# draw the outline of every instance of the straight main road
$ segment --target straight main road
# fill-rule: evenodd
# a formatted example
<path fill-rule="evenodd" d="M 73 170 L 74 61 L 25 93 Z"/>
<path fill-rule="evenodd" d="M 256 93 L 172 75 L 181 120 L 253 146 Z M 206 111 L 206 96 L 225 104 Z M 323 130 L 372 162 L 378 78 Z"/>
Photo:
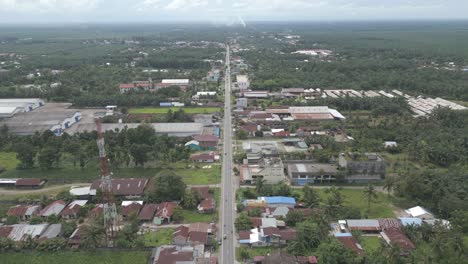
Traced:
<path fill-rule="evenodd" d="M 224 138 L 223 142 L 224 148 L 222 168 L 221 211 L 222 236 L 221 259 L 220 263 L 227 264 L 234 264 L 235 258 L 235 239 L 234 220 L 235 216 L 234 207 L 234 194 L 235 190 L 234 179 L 232 176 L 232 164 L 233 160 L 232 147 L 231 99 L 231 83 L 230 60 L 230 53 L 229 46 L 226 44 L 226 57 L 225 61 L 226 65 L 225 70 L 225 98 L 224 121 L 223 134 Z"/>

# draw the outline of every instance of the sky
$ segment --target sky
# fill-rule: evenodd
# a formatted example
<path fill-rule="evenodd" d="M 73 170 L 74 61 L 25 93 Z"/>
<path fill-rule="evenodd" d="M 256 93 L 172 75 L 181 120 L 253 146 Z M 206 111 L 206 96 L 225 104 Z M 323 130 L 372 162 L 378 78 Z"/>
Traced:
<path fill-rule="evenodd" d="M 241 20 L 250 21 L 332 21 L 355 20 L 436 20 L 468 19 L 468 0 L 0 0 L 0 23 L 63 23 L 154 22 L 195 21 L 217 23 L 223 24 Z"/>

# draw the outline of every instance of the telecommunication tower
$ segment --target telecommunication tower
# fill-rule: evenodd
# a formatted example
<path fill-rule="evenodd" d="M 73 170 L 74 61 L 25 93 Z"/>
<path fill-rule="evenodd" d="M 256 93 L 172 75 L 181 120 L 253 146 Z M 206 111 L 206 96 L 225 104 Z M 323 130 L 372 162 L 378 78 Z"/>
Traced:
<path fill-rule="evenodd" d="M 101 183 L 102 199 L 103 209 L 104 225 L 106 236 L 106 241 L 108 246 L 113 246 L 113 238 L 114 240 L 117 224 L 117 211 L 116 206 L 113 200 L 112 191 L 112 173 L 110 169 L 109 161 L 106 154 L 105 148 L 105 144 L 103 135 L 102 130 L 102 126 L 100 121 L 98 118 L 94 120 L 96 125 L 98 135 L 97 144 L 99 151 L 99 160 Z"/>

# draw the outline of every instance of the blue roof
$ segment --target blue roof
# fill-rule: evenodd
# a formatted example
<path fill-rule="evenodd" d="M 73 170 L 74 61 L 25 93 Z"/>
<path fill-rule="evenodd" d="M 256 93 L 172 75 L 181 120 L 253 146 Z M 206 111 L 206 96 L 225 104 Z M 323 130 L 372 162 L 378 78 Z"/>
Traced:
<path fill-rule="evenodd" d="M 335 233 L 334 236 L 337 237 L 352 237 L 352 234 L 350 233 Z"/>
<path fill-rule="evenodd" d="M 422 219 L 418 218 L 399 218 L 399 219 L 401 222 L 403 226 L 414 225 L 421 225 L 422 223 Z"/>
<path fill-rule="evenodd" d="M 259 197 L 260 201 L 263 198 L 266 202 L 268 204 L 291 204 L 295 205 L 296 203 L 295 198 L 290 197 L 278 196 L 274 196 L 270 197 Z"/>

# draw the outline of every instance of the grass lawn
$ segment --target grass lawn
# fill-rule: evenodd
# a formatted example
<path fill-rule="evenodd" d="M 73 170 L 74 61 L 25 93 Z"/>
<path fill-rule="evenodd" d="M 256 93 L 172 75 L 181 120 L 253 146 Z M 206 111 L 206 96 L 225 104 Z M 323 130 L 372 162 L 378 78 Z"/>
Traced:
<path fill-rule="evenodd" d="M 364 250 L 366 254 L 368 254 L 374 252 L 379 249 L 381 242 L 381 238 L 376 236 L 361 236 L 361 241 L 360 243 Z"/>
<path fill-rule="evenodd" d="M 6 169 L 7 170 L 14 170 L 20 162 L 16 158 L 16 153 L 12 152 L 0 152 L 0 167 L 2 167 Z"/>
<path fill-rule="evenodd" d="M 168 170 L 182 177 L 185 183 L 189 185 L 215 184 L 220 183 L 221 177 L 220 165 L 211 165 L 211 168 L 189 168 L 185 162 L 181 162 L 177 163 L 170 163 L 162 168 L 163 167 L 151 168 L 123 168 L 113 169 L 113 176 L 117 178 L 132 177 L 136 178 L 145 177 L 153 177 L 165 170 Z M 55 183 L 91 182 L 99 177 L 99 171 L 96 165 L 90 165 L 89 167 L 82 169 L 68 165 L 63 165 L 63 168 L 59 168 L 48 170 L 44 170 L 37 168 L 22 170 L 12 169 L 1 174 L 1 178 L 43 178 L 51 180 Z"/>
<path fill-rule="evenodd" d="M 146 247 L 157 247 L 163 245 L 167 245 L 172 244 L 172 234 L 174 233 L 175 229 L 171 228 L 166 228 L 168 229 L 159 229 L 158 231 L 154 232 L 149 232 L 143 235 L 144 243 Z"/>
<path fill-rule="evenodd" d="M 274 251 L 280 249 L 269 247 L 257 247 L 251 248 L 245 247 L 241 247 L 236 250 L 236 259 L 240 261 L 242 261 L 240 257 L 240 252 L 243 250 L 247 251 L 249 254 L 249 259 L 251 259 L 256 256 L 264 256 L 268 254 L 270 254 Z"/>
<path fill-rule="evenodd" d="M 201 214 L 196 211 L 182 209 L 184 210 L 182 210 L 183 220 L 184 218 L 183 222 L 184 224 L 200 222 L 204 222 L 209 223 L 218 221 L 217 220 L 217 213 L 209 214 Z"/>
<path fill-rule="evenodd" d="M 174 112 L 180 109 L 179 107 L 166 107 L 168 108 L 160 107 L 150 107 L 148 108 L 133 108 L 129 110 L 130 115 L 131 114 L 163 114 L 167 113 L 170 108 L 173 112 Z M 220 112 L 220 108 L 216 107 L 182 107 L 183 110 L 188 114 L 199 114 Z"/>
<path fill-rule="evenodd" d="M 395 217 L 393 210 L 393 206 L 391 200 L 391 198 L 387 197 L 387 194 L 378 192 L 377 195 L 377 199 L 373 200 L 370 210 L 368 214 L 368 218 L 390 218 Z M 362 217 L 364 217 L 367 211 L 367 200 L 363 194 L 363 190 L 359 189 L 346 189 L 346 187 L 341 188 L 341 192 L 344 197 L 344 205 L 349 206 L 355 207 L 360 209 Z M 323 201 L 327 200 L 328 195 L 325 191 L 325 189 L 315 189 L 319 194 Z M 302 190 L 295 190 L 302 198 Z"/>
<path fill-rule="evenodd" d="M 35 253 L 23 252 L 1 253 L 0 263 L 9 264 L 22 264 L 26 263 L 33 264 L 61 264 L 65 263 L 70 264 L 87 264 L 91 263 L 108 264 L 124 264 L 147 263 L 151 253 L 150 251 L 106 251 L 86 252 L 82 251 L 74 252 L 69 251 L 67 252 L 51 253 L 47 252 Z"/>

